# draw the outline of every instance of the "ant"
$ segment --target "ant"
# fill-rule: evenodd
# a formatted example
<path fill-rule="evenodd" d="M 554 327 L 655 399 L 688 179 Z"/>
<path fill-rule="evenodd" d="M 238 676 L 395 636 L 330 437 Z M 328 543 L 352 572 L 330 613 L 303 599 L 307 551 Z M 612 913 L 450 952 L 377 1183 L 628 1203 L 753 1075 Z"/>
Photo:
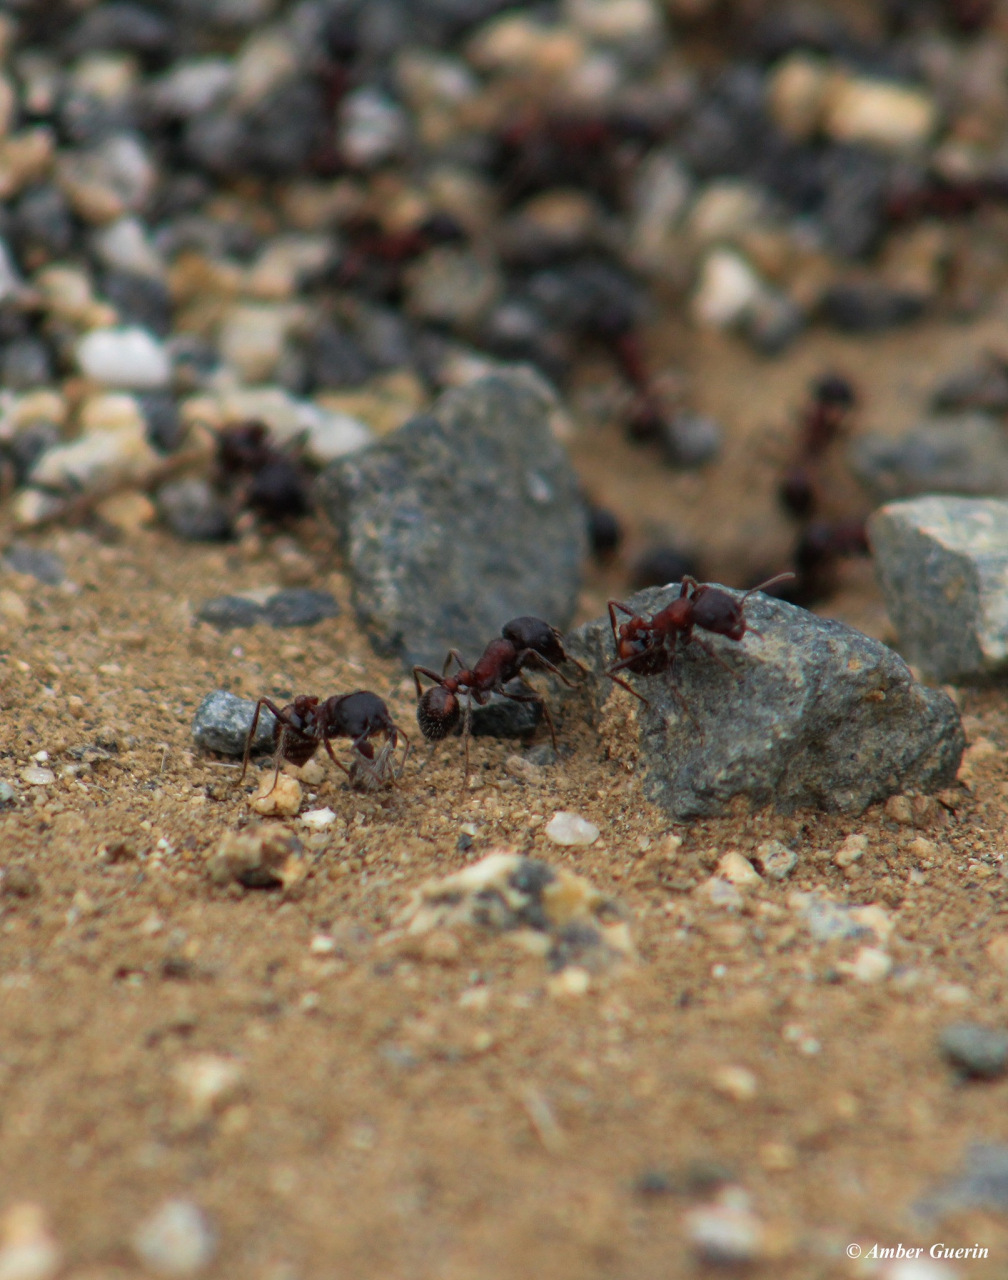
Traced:
<path fill-rule="evenodd" d="M 796 460 L 786 472 L 779 489 L 780 502 L 795 518 L 806 519 L 811 516 L 817 504 L 817 469 L 828 449 L 841 435 L 857 402 L 856 392 L 848 380 L 840 375 L 828 374 L 813 382 L 811 402 L 803 413 Z"/>
<path fill-rule="evenodd" d="M 463 713 L 458 694 L 463 691 L 469 695 L 464 706 L 463 733 L 465 748 L 465 777 L 469 776 L 469 741 L 472 702 L 483 707 L 493 692 L 517 702 L 538 704 L 549 727 L 554 751 L 557 747 L 554 723 L 546 702 L 532 690 L 521 694 L 504 687 L 533 662 L 556 675 L 569 687 L 573 687 L 557 665 L 570 660 L 584 672 L 586 668 L 565 653 L 560 632 L 542 619 L 531 616 L 522 616 L 504 624 L 500 637 L 491 641 L 473 667 L 468 669 L 457 649 L 450 650 L 440 675 L 426 667 L 414 665 L 413 674 L 418 697 L 417 720 L 426 741 L 440 740 L 455 728 Z M 425 691 L 420 687 L 420 674 L 436 682 Z M 450 677 L 446 672 L 453 658 L 461 669 Z"/>
<path fill-rule="evenodd" d="M 786 571 L 749 590 L 739 599 L 710 584 L 701 584 L 688 575 L 682 579 L 679 596 L 650 618 L 638 614 L 628 605 L 612 599 L 607 602 L 616 651 L 616 661 L 604 670 L 607 676 L 649 707 L 649 701 L 617 673 L 623 671 L 642 676 L 655 675 L 670 670 L 682 647 L 695 642 L 712 658 L 731 673 L 731 668 L 702 640 L 693 634 L 696 627 L 740 643 L 747 631 L 760 635 L 746 620 L 744 604 L 753 593 L 795 576 Z M 693 722 L 697 723 L 685 700 L 674 686 L 669 686 Z M 627 615 L 629 620 L 622 623 L 617 622 L 617 610 Z"/>
<path fill-rule="evenodd" d="M 321 744 L 331 759 L 354 782 L 363 779 L 367 786 L 386 784 L 401 778 L 411 747 L 407 735 L 393 721 L 384 701 L 372 692 L 360 690 L 349 694 L 333 696 L 323 701 L 313 695 L 300 695 L 281 709 L 268 698 L 258 698 L 246 742 L 241 773 L 236 785 L 240 785 L 245 776 L 261 710 L 264 706 L 274 715 L 275 769 L 271 792 L 276 786 L 281 766 L 285 761 L 299 767 L 307 763 Z M 356 754 L 348 767 L 335 756 L 329 741 L 337 737 L 350 737 Z M 400 735 L 406 741 L 405 753 L 397 768 L 393 758 Z M 377 755 L 370 739 L 377 734 L 384 734 L 386 742 Z"/>
<path fill-rule="evenodd" d="M 218 489 L 230 494 L 233 504 L 240 509 L 246 507 L 256 510 L 266 519 L 277 520 L 305 515 L 311 507 L 309 484 L 304 470 L 296 458 L 273 443 L 268 425 L 256 419 L 223 426 L 217 434 L 214 464 L 214 478 Z"/>

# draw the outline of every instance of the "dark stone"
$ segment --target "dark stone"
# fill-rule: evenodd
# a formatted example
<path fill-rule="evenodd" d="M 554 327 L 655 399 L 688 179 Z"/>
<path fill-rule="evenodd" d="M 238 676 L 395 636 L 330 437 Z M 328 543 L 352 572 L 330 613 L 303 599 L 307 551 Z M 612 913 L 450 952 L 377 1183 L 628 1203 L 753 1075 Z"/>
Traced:
<path fill-rule="evenodd" d="M 965 1151 L 962 1171 L 947 1181 L 914 1207 L 917 1216 L 930 1220 L 974 1210 L 984 1210 L 1002 1214 L 1008 1209 L 1008 1145 L 991 1143 L 973 1143 Z"/>
<path fill-rule="evenodd" d="M 156 494 L 156 503 L 161 519 L 178 536 L 190 541 L 224 541 L 232 536 L 231 516 L 219 497 L 205 480 L 194 477 L 168 483 L 162 486 Z"/>
<path fill-rule="evenodd" d="M 600 559 L 606 559 L 616 551 L 622 540 L 622 529 L 617 516 L 608 509 L 589 502 L 587 506 L 587 524 L 589 544 L 593 554 Z"/>
<path fill-rule="evenodd" d="M 925 309 L 925 300 L 918 294 L 900 292 L 876 280 L 838 284 L 826 290 L 820 302 L 821 318 L 841 331 L 851 333 L 875 333 L 912 323 L 921 317 Z"/>
<path fill-rule="evenodd" d="M 205 696 L 196 712 L 191 729 L 192 736 L 197 746 L 221 754 L 240 757 L 244 752 L 256 705 L 255 701 L 240 697 L 226 690 L 217 690 Z M 275 717 L 266 708 L 262 708 L 252 746 L 253 752 L 273 752 Z"/>
<path fill-rule="evenodd" d="M 273 627 L 279 629 L 310 626 L 338 615 L 340 611 L 339 605 L 329 592 L 299 588 L 282 590 L 272 595 L 266 602 L 264 608 L 264 618 Z"/>
<path fill-rule="evenodd" d="M 149 392 L 137 396 L 146 424 L 146 435 L 149 442 L 162 453 L 173 453 L 180 447 L 185 435 L 185 431 L 174 396 L 167 392 Z"/>
<path fill-rule="evenodd" d="M 724 436 L 723 428 L 716 420 L 701 414 L 684 410 L 675 414 L 667 421 L 662 423 L 660 441 L 664 455 L 669 464 L 678 469 L 697 469 L 708 464 L 716 459 L 722 448 Z"/>
<path fill-rule="evenodd" d="M 976 410 L 993 414 L 1008 414 L 1008 364 L 991 354 L 980 365 L 953 374 L 938 386 L 932 397 L 932 407 L 939 411 Z"/>
<path fill-rule="evenodd" d="M 563 628 L 575 607 L 586 541 L 583 510 L 577 480 L 566 454 L 549 429 L 555 402 L 548 385 L 524 370 L 492 375 L 441 396 L 432 414 L 414 418 L 388 439 L 331 465 L 320 479 L 320 500 L 338 533 L 351 578 L 356 611 L 380 652 L 438 668 L 450 647 L 475 656 L 510 618 L 533 613 Z"/>
<path fill-rule="evenodd" d="M 851 628 L 758 593 L 745 602 L 746 621 L 760 633 L 737 642 L 705 630 L 697 635 L 709 651 L 694 643 L 682 649 L 672 670 L 644 676 L 620 673 L 649 703 L 638 702 L 603 675 L 614 659 L 614 644 L 608 616 L 589 622 L 565 638 L 568 653 L 585 663 L 597 678 L 582 685 L 578 695 L 598 724 L 612 756 L 636 756 L 647 796 L 676 819 L 726 814 L 737 796 L 757 807 L 772 805 L 782 812 L 808 807 L 852 813 L 895 793 L 938 789 L 954 781 L 964 747 L 964 735 L 956 706 L 945 693 L 917 684 L 905 663 L 891 650 Z M 650 617 L 680 594 L 675 588 L 642 592 L 627 603 L 637 612 Z M 626 719 L 602 711 L 613 697 L 624 700 Z"/>
<path fill-rule="evenodd" d="M 20 391 L 50 384 L 54 376 L 53 366 L 49 351 L 45 343 L 39 339 L 24 336 L 5 345 L 0 362 L 0 385 L 9 390 Z"/>
<path fill-rule="evenodd" d="M 679 581 L 685 576 L 697 577 L 698 573 L 698 564 L 695 556 L 678 547 L 658 544 L 647 549 L 631 564 L 629 575 L 631 590 L 636 591 L 651 587 L 663 587 L 670 583 Z"/>
<path fill-rule="evenodd" d="M 971 1023 L 959 1023 L 947 1027 L 941 1034 L 939 1043 L 942 1052 L 949 1062 L 965 1076 L 980 1079 L 994 1079 L 1004 1074 L 1008 1068 L 1008 1032 Z"/>
<path fill-rule="evenodd" d="M 167 55 L 173 39 L 173 26 L 167 19 L 148 8 L 134 4 L 113 0 L 91 8 L 74 27 L 67 42 L 69 51 L 76 55 L 100 51 L 131 52 L 143 55 Z"/>
<path fill-rule="evenodd" d="M 46 585 L 58 585 L 65 580 L 65 569 L 62 559 L 57 555 L 21 542 L 15 542 L 3 553 L 3 564 L 15 572 L 27 575 Z"/>
<path fill-rule="evenodd" d="M 72 249 L 76 232 L 76 224 L 63 193 L 54 185 L 46 184 L 27 188 L 16 202 L 11 220 L 10 231 L 11 242 L 22 264 L 27 268 L 36 268 L 52 260 L 63 257 Z"/>
<path fill-rule="evenodd" d="M 473 736 L 487 736 L 501 738 L 520 738 L 533 733 L 543 718 L 542 707 L 538 702 L 516 701 L 493 693 L 484 707 L 473 705 L 471 711 L 471 731 Z M 520 680 L 514 680 L 506 687 L 522 694 L 528 695 L 529 687 Z"/>
<path fill-rule="evenodd" d="M 122 324 L 137 324 L 162 337 L 168 336 L 171 328 L 172 302 L 167 286 L 160 281 L 144 275 L 116 270 L 108 270 L 101 278 L 101 294 L 118 310 Z"/>
<path fill-rule="evenodd" d="M 319 389 L 335 389 L 357 386 L 365 382 L 371 375 L 374 368 L 353 336 L 335 324 L 328 324 L 319 328 L 313 336 L 307 362 L 307 375 L 310 386 Z"/>
<path fill-rule="evenodd" d="M 222 595 L 206 601 L 197 612 L 197 618 L 223 631 L 263 624 L 266 620 L 266 612 L 262 604 L 253 599 L 238 595 Z"/>

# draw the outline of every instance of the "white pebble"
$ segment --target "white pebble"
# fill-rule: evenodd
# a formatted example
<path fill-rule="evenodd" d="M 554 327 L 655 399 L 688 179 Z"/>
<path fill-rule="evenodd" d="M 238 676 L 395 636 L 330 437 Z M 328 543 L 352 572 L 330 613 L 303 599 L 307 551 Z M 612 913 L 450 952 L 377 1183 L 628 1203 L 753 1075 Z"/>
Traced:
<path fill-rule="evenodd" d="M 191 1201 L 180 1199 L 168 1199 L 140 1225 L 133 1237 L 133 1245 L 142 1262 L 159 1276 L 172 1277 L 186 1277 L 196 1275 L 208 1266 L 215 1252 L 214 1234 L 201 1208 Z"/>
<path fill-rule="evenodd" d="M 13 1203 L 0 1217 L 0 1280 L 50 1280 L 60 1269 L 59 1248 L 49 1232 L 45 1211 L 39 1205 L 29 1202 Z"/>
<path fill-rule="evenodd" d="M 108 386 L 146 390 L 159 389 L 168 385 L 171 375 L 171 364 L 164 346 L 147 330 L 137 325 L 113 329 L 96 329 L 84 335 L 77 344 L 76 354 L 79 367 L 84 375 Z"/>
<path fill-rule="evenodd" d="M 797 863 L 797 854 L 777 839 L 762 842 L 757 848 L 754 859 L 755 864 L 768 879 L 784 880 L 791 874 Z"/>
<path fill-rule="evenodd" d="M 375 437 L 370 428 L 358 419 L 348 414 L 324 410 L 313 405 L 304 405 L 302 418 L 307 435 L 304 446 L 305 457 L 315 465 L 321 467 L 336 459 L 357 451 L 373 442 Z"/>
<path fill-rule="evenodd" d="M 557 811 L 545 827 L 546 836 L 555 843 L 566 846 L 592 845 L 600 835 L 599 827 L 577 814 L 565 811 Z"/>
<path fill-rule="evenodd" d="M 140 219 L 132 216 L 125 216 L 97 230 L 92 234 L 91 242 L 96 254 L 105 265 L 124 272 L 159 279 L 164 275 L 164 262 L 151 243 L 146 229 Z"/>
<path fill-rule="evenodd" d="M 703 327 L 723 329 L 742 323 L 764 296 L 764 286 L 755 272 L 740 255 L 727 249 L 715 249 L 706 256 L 701 267 L 699 282 L 692 301 L 693 316 Z"/>
<path fill-rule="evenodd" d="M 173 1072 L 176 1088 L 191 1118 L 198 1120 L 204 1119 L 233 1098 L 241 1088 L 244 1075 L 243 1067 L 235 1059 L 212 1053 L 200 1053 L 179 1061 Z"/>
<path fill-rule="evenodd" d="M 845 839 L 833 857 L 834 864 L 841 868 L 847 868 L 862 858 L 868 847 L 868 837 L 862 834 L 852 834 Z"/>
<path fill-rule="evenodd" d="M 740 888 L 753 888 L 759 886 L 762 882 L 762 878 L 749 861 L 740 853 L 736 851 L 730 851 L 721 857 L 717 865 L 717 874 L 732 884 Z"/>
<path fill-rule="evenodd" d="M 364 86 L 345 96 L 340 109 L 339 149 L 350 165 L 357 167 L 367 168 L 382 162 L 400 151 L 405 144 L 408 128 L 405 114 L 390 98 L 375 88 Z"/>
<path fill-rule="evenodd" d="M 328 807 L 308 811 L 301 815 L 301 822 L 312 829 L 321 830 L 331 825 L 337 815 Z"/>
<path fill-rule="evenodd" d="M 863 947 L 858 950 L 852 962 L 838 962 L 837 969 L 866 984 L 875 983 L 887 977 L 892 968 L 892 958 L 879 948 Z"/>
<path fill-rule="evenodd" d="M 686 1233 L 692 1244 L 704 1260 L 717 1264 L 728 1265 L 755 1261 L 763 1251 L 764 1227 L 748 1206 L 748 1197 L 740 1189 L 730 1189 L 722 1195 L 720 1202 L 695 1208 L 685 1215 Z"/>
<path fill-rule="evenodd" d="M 21 769 L 20 776 L 25 783 L 34 786 L 47 786 L 55 783 L 55 773 L 50 769 L 34 765 Z"/>

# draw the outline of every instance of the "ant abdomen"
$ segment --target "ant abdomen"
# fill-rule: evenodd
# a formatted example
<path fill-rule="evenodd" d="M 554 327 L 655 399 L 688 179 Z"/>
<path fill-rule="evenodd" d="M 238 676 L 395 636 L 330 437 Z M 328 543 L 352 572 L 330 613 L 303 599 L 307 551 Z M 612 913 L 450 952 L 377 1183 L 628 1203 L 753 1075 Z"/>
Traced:
<path fill-rule="evenodd" d="M 417 720 L 423 737 L 428 741 L 441 740 L 454 730 L 458 723 L 461 715 L 461 709 L 457 695 L 440 685 L 432 685 L 421 697 L 417 706 Z"/>

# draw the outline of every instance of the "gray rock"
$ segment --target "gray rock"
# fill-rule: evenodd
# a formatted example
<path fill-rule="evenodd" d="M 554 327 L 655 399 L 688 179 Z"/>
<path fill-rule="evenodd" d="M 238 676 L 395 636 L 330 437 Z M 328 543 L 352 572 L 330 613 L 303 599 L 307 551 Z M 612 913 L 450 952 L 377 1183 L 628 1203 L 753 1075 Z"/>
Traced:
<path fill-rule="evenodd" d="M 2 564 L 7 568 L 17 573 L 28 575 L 46 585 L 58 585 L 64 581 L 66 574 L 62 559 L 54 553 L 43 550 L 22 542 L 14 542 L 8 548 L 2 557 Z"/>
<path fill-rule="evenodd" d="M 340 613 L 339 605 L 329 592 L 305 588 L 292 588 L 276 592 L 267 599 L 264 606 L 265 620 L 276 629 L 311 626 L 317 623 L 336 616 Z"/>
<path fill-rule="evenodd" d="M 663 427 L 661 442 L 665 456 L 671 466 L 683 469 L 693 469 L 702 467 L 714 461 L 722 449 L 724 437 L 724 430 L 717 421 L 705 415 L 689 411 L 682 411 L 674 415 Z"/>
<path fill-rule="evenodd" d="M 191 731 L 196 745 L 206 750 L 232 756 L 243 756 L 256 705 L 253 700 L 240 697 L 226 690 L 217 690 L 206 695 L 195 714 Z M 271 752 L 274 744 L 273 734 L 275 722 L 274 716 L 264 707 L 261 712 L 253 745 L 253 752 Z"/>
<path fill-rule="evenodd" d="M 1002 1075 L 1008 1070 L 1008 1032 L 985 1027 L 971 1023 L 959 1023 L 947 1027 L 941 1034 L 939 1043 L 942 1052 L 951 1064 L 967 1076 L 984 1079 L 992 1079 Z"/>
<path fill-rule="evenodd" d="M 222 631 L 253 626 L 265 622 L 265 607 L 258 601 L 252 598 L 240 595 L 228 594 L 209 599 L 197 610 L 196 617 Z"/>
<path fill-rule="evenodd" d="M 964 1211 L 979 1209 L 1003 1213 L 1008 1207 L 1008 1145 L 976 1143 L 969 1146 L 965 1154 L 963 1171 L 947 1181 L 913 1207 L 917 1217 L 929 1220 Z"/>
<path fill-rule="evenodd" d="M 1008 501 L 933 496 L 889 504 L 875 512 L 868 522 L 868 534 L 889 614 L 899 632 L 901 647 L 908 659 L 939 680 L 973 678 L 1008 670 Z"/>
<path fill-rule="evenodd" d="M 931 419 L 899 437 L 870 433 L 859 438 L 850 447 L 850 464 L 857 477 L 881 500 L 937 493 L 976 495 L 1008 495 L 1008 439 L 996 421 L 978 412 Z"/>
<path fill-rule="evenodd" d="M 199 477 L 188 477 L 162 485 L 156 495 L 156 503 L 161 519 L 178 537 L 193 541 L 220 541 L 228 539 L 232 533 L 231 517 L 220 497 L 215 492 L 209 482 Z"/>
<path fill-rule="evenodd" d="M 533 732 L 542 720 L 542 704 L 530 702 L 519 702 L 493 694 L 484 707 L 473 706 L 471 714 L 471 731 L 474 736 L 488 736 L 502 738 L 523 737 Z M 520 681 L 511 682 L 516 691 L 527 693 L 529 688 Z"/>
<path fill-rule="evenodd" d="M 550 418 L 557 405 L 549 386 L 529 370 L 517 369 L 494 374 L 441 396 L 430 415 L 416 417 L 380 443 L 332 465 L 320 479 L 321 502 L 337 530 L 351 577 L 356 611 L 379 652 L 439 668 L 449 648 L 456 647 L 471 661 L 511 617 L 534 613 L 563 628 L 574 611 L 587 539 L 577 479 L 564 450 L 550 432 Z"/>
<path fill-rule="evenodd" d="M 745 604 L 746 619 L 755 630 L 739 642 L 705 632 L 697 636 L 709 650 L 694 642 L 677 658 L 672 673 L 627 678 L 651 703 L 645 707 L 602 674 L 615 657 L 608 616 L 589 622 L 564 639 L 567 652 L 589 666 L 597 678 L 583 686 L 611 755 L 638 759 L 647 796 L 677 819 L 727 813 L 734 797 L 746 797 L 753 806 L 773 805 L 784 812 L 806 806 L 853 813 L 893 793 L 945 786 L 954 779 L 965 743 L 958 712 L 949 696 L 916 683 L 903 660 L 885 646 L 844 625 L 758 593 Z M 628 601 L 637 612 L 652 615 L 678 595 L 678 587 L 645 591 Z M 613 697 L 623 700 L 627 716 L 618 713 Z"/>

